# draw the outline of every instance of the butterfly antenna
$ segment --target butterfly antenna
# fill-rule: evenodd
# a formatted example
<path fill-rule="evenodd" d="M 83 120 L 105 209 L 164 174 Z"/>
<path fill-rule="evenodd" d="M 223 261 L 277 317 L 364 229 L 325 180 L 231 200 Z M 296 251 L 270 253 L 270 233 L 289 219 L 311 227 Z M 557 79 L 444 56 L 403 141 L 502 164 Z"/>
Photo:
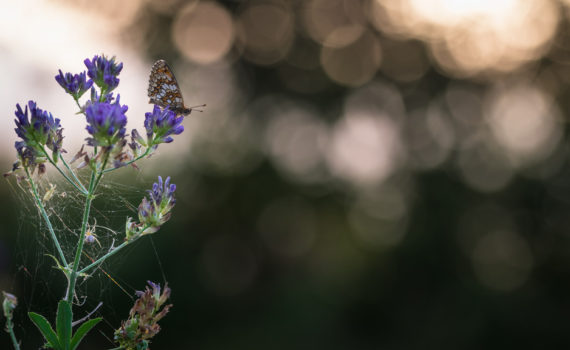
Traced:
<path fill-rule="evenodd" d="M 203 112 L 203 110 L 199 109 L 196 108 L 201 107 L 206 107 L 206 104 L 201 104 L 203 105 L 198 105 L 190 107 L 188 107 L 189 109 L 194 110 L 199 112 Z"/>

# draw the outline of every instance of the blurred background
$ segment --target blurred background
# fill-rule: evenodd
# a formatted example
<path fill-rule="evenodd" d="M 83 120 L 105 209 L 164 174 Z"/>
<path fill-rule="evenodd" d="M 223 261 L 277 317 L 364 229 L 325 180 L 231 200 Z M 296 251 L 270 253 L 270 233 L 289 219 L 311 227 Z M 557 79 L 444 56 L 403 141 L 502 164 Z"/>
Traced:
<path fill-rule="evenodd" d="M 78 318 L 103 300 L 99 313 L 106 320 L 80 349 L 112 348 L 111 336 L 132 305 L 134 291 L 143 289 L 147 280 L 170 284 L 173 306 L 151 348 L 156 349 L 463 349 L 548 348 L 570 344 L 570 189 L 569 146 L 566 122 L 570 104 L 569 0 L 302 0 L 200 1 L 169 0 L 35 1 L 0 2 L 0 108 L 3 112 L 0 145 L 1 168 L 8 172 L 15 158 L 14 107 L 31 99 L 62 120 L 68 156 L 74 154 L 87 134 L 73 102 L 53 80 L 59 69 L 76 73 L 84 70 L 83 59 L 103 53 L 125 63 L 118 92 L 128 106 L 129 128 L 142 128 L 144 113 L 151 110 L 146 93 L 149 70 L 155 59 L 166 59 L 176 74 L 187 105 L 208 104 L 203 113 L 194 112 L 184 121 L 185 131 L 151 158 L 109 177 L 108 192 L 116 199 L 107 201 L 103 196 L 95 202 L 110 229 L 119 231 L 157 175 L 171 176 L 178 189 L 173 217 L 154 237 L 140 241 L 80 286 L 83 306 L 74 308 Z M 0 182 L 2 221 L 0 228 L 0 288 L 20 297 L 15 330 L 27 349 L 42 346 L 40 336 L 27 319 L 26 311 L 41 311 L 52 319 L 65 282 L 49 257 L 52 248 L 29 196 L 11 177 Z M 75 227 L 81 218 L 70 209 L 71 195 L 52 208 Z M 9 348 L 8 336 L 0 336 L 0 348 Z M 51 168 L 45 182 L 58 180 Z"/>

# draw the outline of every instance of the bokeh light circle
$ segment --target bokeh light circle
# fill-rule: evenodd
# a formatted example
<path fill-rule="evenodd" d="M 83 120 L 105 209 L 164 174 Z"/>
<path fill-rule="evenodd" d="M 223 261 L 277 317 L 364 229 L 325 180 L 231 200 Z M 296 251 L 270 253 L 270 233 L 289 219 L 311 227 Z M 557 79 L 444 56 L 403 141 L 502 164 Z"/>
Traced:
<path fill-rule="evenodd" d="M 559 123 L 559 113 L 554 102 L 542 92 L 534 87 L 527 85 L 510 85 L 492 92 L 488 102 L 487 119 L 494 138 L 514 161 L 520 164 L 531 163 L 543 159 L 552 153 L 559 143 L 562 137 L 562 133 Z"/>
<path fill-rule="evenodd" d="M 355 111 L 341 119 L 334 127 L 329 145 L 328 163 L 332 173 L 353 183 L 363 185 L 368 185 L 381 182 L 394 172 L 397 165 L 397 156 L 399 148 L 399 133 L 398 126 L 389 118 L 368 113 L 363 111 L 359 112 Z"/>
<path fill-rule="evenodd" d="M 366 31 L 360 37 L 349 45 L 339 48 L 323 46 L 320 58 L 322 67 L 330 79 L 342 85 L 353 86 L 359 86 L 364 84 L 372 79 L 380 66 L 381 60 L 381 46 L 376 36 L 372 32 Z"/>
<path fill-rule="evenodd" d="M 194 62 L 202 64 L 209 64 L 220 60 L 229 52 L 234 40 L 234 27 L 233 20 L 228 11 L 218 4 L 213 2 L 203 2 L 196 4 L 190 4 L 180 11 L 174 21 L 172 28 L 172 33 L 174 42 L 177 48 L 185 57 Z"/>
<path fill-rule="evenodd" d="M 237 32 L 240 45 L 242 45 L 244 50 L 243 54 L 246 59 L 257 64 L 264 65 L 268 65 L 273 64 L 283 59 L 289 51 L 292 45 L 294 37 L 294 16 L 292 10 L 285 2 L 271 1 L 272 2 L 252 3 L 245 6 L 238 15 L 237 20 Z"/>
<path fill-rule="evenodd" d="M 312 182 L 326 178 L 324 170 L 324 156 L 328 135 L 328 126 L 320 120 L 314 110 L 291 104 L 282 106 L 274 112 L 267 126 L 265 136 L 266 149 L 279 170 L 287 177 L 303 182 Z"/>
<path fill-rule="evenodd" d="M 358 1 L 346 0 L 312 0 L 307 2 L 303 8 L 302 17 L 302 21 L 304 28 L 309 36 L 315 41 L 326 46 L 337 47 L 343 47 L 352 43 L 363 33 L 365 27 L 366 21 L 361 5 Z"/>
<path fill-rule="evenodd" d="M 456 1 L 449 0 L 433 1 L 411 0 L 377 0 L 370 3 L 370 20 L 376 28 L 391 36 L 399 38 L 413 38 L 424 40 L 428 45 L 435 63 L 447 73 L 461 77 L 498 72 L 508 72 L 514 70 L 531 61 L 540 58 L 546 51 L 556 32 L 560 18 L 558 5 L 555 1 L 547 0 L 520 1 L 508 0 Z"/>

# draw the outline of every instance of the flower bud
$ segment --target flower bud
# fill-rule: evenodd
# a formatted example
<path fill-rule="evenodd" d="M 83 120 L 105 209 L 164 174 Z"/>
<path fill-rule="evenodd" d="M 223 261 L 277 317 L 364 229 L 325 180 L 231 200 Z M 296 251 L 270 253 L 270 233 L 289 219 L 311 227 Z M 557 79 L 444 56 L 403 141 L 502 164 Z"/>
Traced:
<path fill-rule="evenodd" d="M 170 183 L 170 177 L 168 177 L 164 183 L 160 175 L 158 178 L 158 183 L 153 183 L 153 189 L 148 191 L 149 197 L 144 198 L 139 206 L 138 213 L 139 220 L 144 229 L 142 234 L 147 234 L 156 232 L 160 227 L 163 224 L 168 221 L 171 215 L 171 211 L 175 204 L 174 192 L 176 189 L 176 185 Z"/>
<path fill-rule="evenodd" d="M 3 297 L 3 304 L 2 302 L 3 312 L 4 316 L 8 319 L 12 318 L 13 311 L 17 306 L 18 302 L 16 297 L 12 294 L 2 291 Z"/>

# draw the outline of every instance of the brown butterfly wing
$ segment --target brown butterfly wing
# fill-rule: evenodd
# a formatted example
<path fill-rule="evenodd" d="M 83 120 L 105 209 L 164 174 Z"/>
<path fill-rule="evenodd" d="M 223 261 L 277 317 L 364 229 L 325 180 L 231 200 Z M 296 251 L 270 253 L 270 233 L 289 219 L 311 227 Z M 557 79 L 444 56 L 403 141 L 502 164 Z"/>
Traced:
<path fill-rule="evenodd" d="M 164 60 L 158 60 L 153 64 L 149 78 L 148 97 L 150 98 L 149 103 L 158 105 L 164 108 L 165 107 L 169 106 L 171 110 L 178 114 L 186 115 L 190 113 L 191 109 L 185 107 L 182 95 L 178 84 L 175 77 L 170 68 Z"/>

